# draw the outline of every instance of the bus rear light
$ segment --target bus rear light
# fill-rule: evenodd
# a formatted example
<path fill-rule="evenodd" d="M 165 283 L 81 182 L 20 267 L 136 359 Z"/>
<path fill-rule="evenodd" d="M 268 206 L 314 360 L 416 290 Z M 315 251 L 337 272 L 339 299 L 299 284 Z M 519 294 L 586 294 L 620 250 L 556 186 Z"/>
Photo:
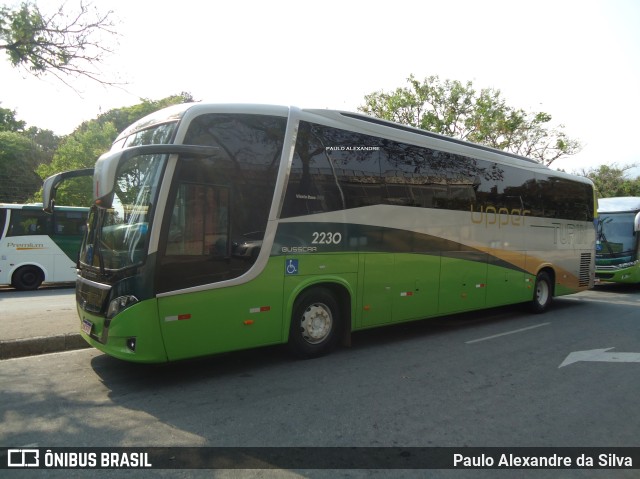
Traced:
<path fill-rule="evenodd" d="M 109 303 L 109 307 L 107 313 L 107 318 L 110 319 L 125 309 L 131 306 L 139 301 L 135 296 L 127 295 L 116 298 Z"/>
<path fill-rule="evenodd" d="M 135 337 L 131 337 L 126 340 L 126 345 L 129 350 L 133 352 L 135 352 L 136 348 L 136 339 Z"/>

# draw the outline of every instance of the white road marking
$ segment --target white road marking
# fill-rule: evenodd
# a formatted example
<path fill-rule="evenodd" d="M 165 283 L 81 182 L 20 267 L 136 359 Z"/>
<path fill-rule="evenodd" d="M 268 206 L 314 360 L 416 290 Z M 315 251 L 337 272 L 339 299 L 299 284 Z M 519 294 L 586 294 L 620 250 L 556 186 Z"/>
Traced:
<path fill-rule="evenodd" d="M 569 297 L 562 296 L 562 300 L 568 300 L 576 302 L 584 302 L 605 303 L 619 305 L 636 306 L 640 305 L 640 300 L 636 300 L 623 298 L 614 297 L 608 298 L 602 298 L 584 297 L 586 296 L 578 297 L 573 296 Z"/>
<path fill-rule="evenodd" d="M 490 336 L 472 340 L 464 342 L 466 344 L 470 344 L 479 342 L 493 339 L 504 336 L 518 333 L 538 328 L 544 326 L 550 325 L 550 322 L 548 322 L 528 327 L 502 333 Z"/>
<path fill-rule="evenodd" d="M 584 361 L 591 362 L 640 362 L 640 353 L 622 352 L 609 352 L 612 348 L 607 348 L 603 349 L 598 349 L 583 351 L 571 352 L 558 368 L 560 368 L 576 362 Z"/>

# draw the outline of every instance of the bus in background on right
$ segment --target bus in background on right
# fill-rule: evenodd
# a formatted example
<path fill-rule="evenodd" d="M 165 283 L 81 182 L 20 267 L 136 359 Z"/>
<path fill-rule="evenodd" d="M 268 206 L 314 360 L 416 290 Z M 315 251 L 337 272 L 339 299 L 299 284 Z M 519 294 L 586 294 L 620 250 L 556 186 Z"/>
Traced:
<path fill-rule="evenodd" d="M 596 282 L 632 283 L 640 283 L 640 197 L 614 197 L 598 199 L 598 219 L 596 249 L 596 269 Z"/>

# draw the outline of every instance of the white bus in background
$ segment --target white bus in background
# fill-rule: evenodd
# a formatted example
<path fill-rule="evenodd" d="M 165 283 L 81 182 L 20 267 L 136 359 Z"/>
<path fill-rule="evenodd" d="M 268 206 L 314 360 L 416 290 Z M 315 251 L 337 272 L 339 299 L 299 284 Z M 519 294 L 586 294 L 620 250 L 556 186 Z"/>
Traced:
<path fill-rule="evenodd" d="M 0 204 L 0 285 L 10 285 L 19 290 L 35 290 L 44 282 L 71 282 L 76 280 L 76 264 L 80 245 L 87 220 L 88 208 L 61 206 L 57 206 L 53 215 L 44 212 L 41 204 Z"/>

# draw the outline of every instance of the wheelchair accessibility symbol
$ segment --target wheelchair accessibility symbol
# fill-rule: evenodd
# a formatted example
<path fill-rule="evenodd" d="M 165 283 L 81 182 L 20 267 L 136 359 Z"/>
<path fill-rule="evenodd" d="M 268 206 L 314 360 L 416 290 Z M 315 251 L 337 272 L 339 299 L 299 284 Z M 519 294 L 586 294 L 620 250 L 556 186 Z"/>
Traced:
<path fill-rule="evenodd" d="M 285 271 L 287 275 L 293 275 L 298 274 L 298 259 L 288 259 L 286 263 Z"/>

